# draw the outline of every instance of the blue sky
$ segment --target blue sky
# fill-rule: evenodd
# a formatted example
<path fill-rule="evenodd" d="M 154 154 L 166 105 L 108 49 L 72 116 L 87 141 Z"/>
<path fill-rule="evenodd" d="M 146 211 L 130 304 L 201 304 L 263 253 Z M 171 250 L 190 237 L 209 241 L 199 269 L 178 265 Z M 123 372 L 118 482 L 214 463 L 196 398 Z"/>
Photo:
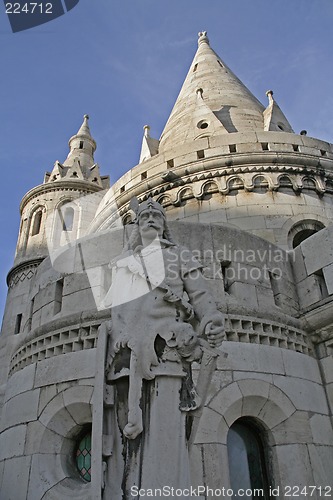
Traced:
<path fill-rule="evenodd" d="M 97 143 L 96 159 L 103 175 L 109 174 L 113 182 L 138 162 L 144 124 L 149 123 L 152 137 L 159 138 L 197 48 L 197 31 L 207 30 L 212 47 L 262 103 L 266 104 L 265 90 L 274 89 L 274 96 L 296 132 L 306 128 L 310 136 L 333 142 L 333 97 L 332 93 L 333 71 L 332 57 L 333 41 L 333 0 L 125 0 L 116 2 L 112 0 L 80 0 L 79 4 L 66 15 L 39 27 L 13 34 L 1 2 L 0 9 L 0 68 L 0 118 L 1 200 L 0 223 L 1 236 L 0 255 L 0 311 L 2 311 L 6 295 L 5 277 L 13 262 L 19 223 L 19 203 L 26 191 L 43 182 L 44 172 L 51 170 L 55 160 L 64 161 L 68 151 L 68 138 L 78 130 L 85 112 L 89 114 L 91 132 Z"/>

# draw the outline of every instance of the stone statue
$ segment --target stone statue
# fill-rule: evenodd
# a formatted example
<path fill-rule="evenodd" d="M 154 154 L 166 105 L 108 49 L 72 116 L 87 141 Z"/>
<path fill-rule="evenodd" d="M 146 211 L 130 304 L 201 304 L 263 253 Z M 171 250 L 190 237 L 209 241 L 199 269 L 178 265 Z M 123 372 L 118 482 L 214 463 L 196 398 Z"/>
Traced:
<path fill-rule="evenodd" d="M 111 307 L 111 321 L 101 325 L 108 337 L 104 405 L 104 458 L 106 467 L 104 499 L 140 498 L 135 488 L 154 488 L 166 486 L 184 488 L 190 486 L 188 447 L 191 420 L 189 415 L 202 404 L 192 380 L 190 363 L 201 360 L 203 353 L 220 346 L 224 337 L 224 320 L 208 290 L 201 272 L 201 266 L 188 249 L 174 243 L 169 232 L 163 207 L 151 198 L 135 207 L 136 215 L 135 225 L 126 248 L 114 264 L 111 287 L 104 300 L 105 307 Z"/>

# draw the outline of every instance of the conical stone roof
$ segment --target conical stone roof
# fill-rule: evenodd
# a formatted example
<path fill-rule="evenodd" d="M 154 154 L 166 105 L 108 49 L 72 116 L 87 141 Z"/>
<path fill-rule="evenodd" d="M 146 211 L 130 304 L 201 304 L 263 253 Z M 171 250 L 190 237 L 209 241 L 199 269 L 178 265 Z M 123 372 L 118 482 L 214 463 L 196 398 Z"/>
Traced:
<path fill-rule="evenodd" d="M 206 136 L 251 131 L 255 129 L 264 129 L 263 111 L 264 107 L 246 87 L 232 72 L 210 46 L 206 32 L 199 33 L 198 48 L 182 88 L 160 138 L 160 152 L 182 144 L 187 141 Z"/>

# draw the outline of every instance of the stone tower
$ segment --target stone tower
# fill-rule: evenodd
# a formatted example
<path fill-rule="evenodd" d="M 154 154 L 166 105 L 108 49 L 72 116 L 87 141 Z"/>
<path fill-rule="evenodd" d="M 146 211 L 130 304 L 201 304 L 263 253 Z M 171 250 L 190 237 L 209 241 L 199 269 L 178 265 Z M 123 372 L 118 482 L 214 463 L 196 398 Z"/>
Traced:
<path fill-rule="evenodd" d="M 199 34 L 198 49 L 172 111 L 159 140 L 151 138 L 145 125 L 139 164 L 124 175 L 106 192 L 108 177 L 101 177 L 93 158 L 96 145 L 90 134 L 87 115 L 78 133 L 69 140 L 70 152 L 64 164 L 56 163 L 52 172 L 45 175 L 44 183 L 28 192 L 21 204 L 22 219 L 14 266 L 8 276 L 9 289 L 0 344 L 1 372 L 0 496 L 4 499 L 102 498 L 103 483 L 90 475 L 90 452 L 97 463 L 107 452 L 107 440 L 97 447 L 96 429 L 101 423 L 96 390 L 104 360 L 97 348 L 98 327 L 113 313 L 100 304 L 110 285 L 109 264 L 120 253 L 133 224 L 132 198 L 143 202 L 151 197 L 164 206 L 174 240 L 190 248 L 197 258 L 219 310 L 225 314 L 226 335 L 190 451 L 192 487 L 201 489 L 202 498 L 209 498 L 207 487 L 218 491 L 236 489 L 262 489 L 264 499 L 272 495 L 281 498 L 301 489 L 303 498 L 322 498 L 323 494 L 332 495 L 333 459 L 333 363 L 332 359 L 333 229 L 333 145 L 295 132 L 269 90 L 267 108 L 259 102 L 210 47 L 206 31 Z M 48 237 L 60 251 L 48 257 Z M 113 475 L 120 474 L 116 464 Z"/>

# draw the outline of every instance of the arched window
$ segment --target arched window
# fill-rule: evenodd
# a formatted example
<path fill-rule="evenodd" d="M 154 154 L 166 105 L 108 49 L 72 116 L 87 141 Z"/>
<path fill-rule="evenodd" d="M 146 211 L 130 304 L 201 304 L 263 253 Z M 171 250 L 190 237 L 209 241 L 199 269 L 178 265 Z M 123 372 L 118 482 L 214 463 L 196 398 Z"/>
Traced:
<path fill-rule="evenodd" d="M 74 213 L 74 209 L 71 207 L 61 208 L 62 224 L 62 230 L 65 231 L 72 231 L 73 229 Z"/>
<path fill-rule="evenodd" d="M 265 454 L 263 442 L 259 428 L 250 419 L 239 419 L 229 429 L 227 441 L 229 468 L 231 487 L 234 492 L 233 499 L 245 498 L 243 492 L 247 492 L 246 498 L 251 499 L 261 498 L 265 500 L 269 499 L 267 469 L 265 461 Z"/>
<path fill-rule="evenodd" d="M 32 229 L 31 235 L 33 236 L 39 234 L 41 228 L 42 216 L 42 210 L 38 210 L 34 215 Z"/>
<path fill-rule="evenodd" d="M 293 226 L 290 230 L 288 235 L 288 239 L 290 247 L 294 249 L 298 246 L 305 240 L 325 227 L 323 223 L 319 221 L 307 219 L 299 222 Z"/>

